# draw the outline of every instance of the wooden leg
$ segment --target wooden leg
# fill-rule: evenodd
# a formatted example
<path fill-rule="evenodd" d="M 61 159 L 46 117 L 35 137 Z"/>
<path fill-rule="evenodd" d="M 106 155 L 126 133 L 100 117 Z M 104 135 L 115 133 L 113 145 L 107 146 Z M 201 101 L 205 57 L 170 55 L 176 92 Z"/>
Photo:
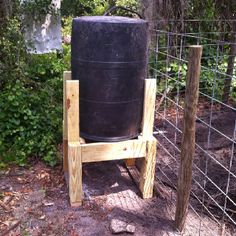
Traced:
<path fill-rule="evenodd" d="M 131 159 L 126 159 L 125 162 L 126 166 L 135 166 L 136 160 L 135 158 L 129 158 Z"/>
<path fill-rule="evenodd" d="M 67 71 L 65 71 L 63 75 L 63 168 L 65 172 L 68 172 L 68 127 L 67 116 L 68 110 L 66 104 L 66 81 L 71 79 L 71 72 Z"/>
<path fill-rule="evenodd" d="M 67 126 L 68 148 L 68 156 L 69 178 L 69 193 L 71 206 L 81 206 L 82 202 L 82 162 L 81 153 L 79 124 L 79 80 L 66 80 L 66 105 L 65 103 L 66 109 Z"/>
<path fill-rule="evenodd" d="M 82 204 L 82 194 L 83 196 L 82 189 L 82 168 L 81 149 L 80 144 L 78 143 L 73 144 L 69 143 L 68 148 L 68 156 L 69 176 L 69 193 L 71 206 L 76 207 L 81 206 Z"/>
<path fill-rule="evenodd" d="M 142 193 L 144 199 L 151 198 L 153 195 L 153 191 L 155 172 L 156 156 L 156 152 L 157 140 L 153 137 L 147 141 L 147 148 L 146 157 L 142 159 L 141 171 L 140 176 L 140 189 Z"/>

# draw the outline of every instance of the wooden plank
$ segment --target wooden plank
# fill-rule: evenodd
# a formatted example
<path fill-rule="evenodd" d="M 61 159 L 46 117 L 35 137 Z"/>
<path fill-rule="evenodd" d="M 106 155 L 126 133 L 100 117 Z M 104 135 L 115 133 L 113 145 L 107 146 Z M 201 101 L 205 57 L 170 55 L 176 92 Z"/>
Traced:
<path fill-rule="evenodd" d="M 184 112 L 183 133 L 181 147 L 181 160 L 178 178 L 177 202 L 175 218 L 175 223 L 178 230 L 181 231 L 183 230 L 187 214 L 191 187 L 192 177 L 192 169 L 193 159 L 195 151 L 195 124 L 197 108 L 199 89 L 199 81 L 201 65 L 202 46 L 191 46 L 189 49 L 189 56 L 187 77 L 186 86 L 185 101 Z"/>
<path fill-rule="evenodd" d="M 142 129 L 142 138 L 147 138 L 152 137 L 153 133 L 154 118 L 155 112 L 156 89 L 156 80 L 154 79 L 147 79 L 145 80 L 144 95 L 143 110 Z M 132 158 L 125 160 L 126 166 L 135 166 L 136 162 L 136 160 Z"/>
<path fill-rule="evenodd" d="M 131 140 L 119 142 L 109 143 L 99 143 L 81 144 L 82 160 L 83 163 L 88 162 L 92 162 L 105 161 L 112 160 L 127 159 L 131 157 L 137 158 L 146 156 L 146 144 L 145 140 L 139 139 L 141 140 L 137 139 L 135 140 Z"/>
<path fill-rule="evenodd" d="M 153 133 L 154 120 L 155 110 L 156 91 L 156 79 L 146 79 L 145 82 L 144 100 L 143 111 L 142 131 L 142 136 L 143 138 L 147 138 L 152 137 Z"/>
<path fill-rule="evenodd" d="M 79 143 L 70 143 L 69 141 L 68 148 L 68 156 L 69 176 L 69 190 L 70 202 L 71 206 L 76 207 L 81 206 L 82 204 L 82 194 L 83 196 L 82 187 L 82 169 L 81 152 L 81 148 Z"/>
<path fill-rule="evenodd" d="M 79 81 L 77 80 L 67 80 L 66 83 L 66 100 L 67 114 L 68 138 L 68 142 L 79 142 L 80 139 L 79 134 L 80 136 L 79 125 Z"/>
<path fill-rule="evenodd" d="M 71 72 L 69 71 L 65 71 L 63 75 L 63 167 L 64 171 L 68 171 L 68 142 L 67 125 L 67 114 L 66 97 L 66 81 L 71 79 Z"/>
<path fill-rule="evenodd" d="M 153 137 L 152 137 L 148 140 L 147 141 L 147 151 L 145 158 L 142 159 L 142 162 L 140 176 L 140 189 L 142 193 L 142 195 L 144 199 L 151 198 L 153 195 L 153 191 L 155 172 L 156 156 L 157 140 Z"/>
<path fill-rule="evenodd" d="M 80 142 L 79 131 L 79 80 L 66 80 L 66 99 L 67 121 L 68 143 L 68 156 L 69 178 L 69 193 L 71 206 L 80 206 L 82 203 L 82 162 Z"/>

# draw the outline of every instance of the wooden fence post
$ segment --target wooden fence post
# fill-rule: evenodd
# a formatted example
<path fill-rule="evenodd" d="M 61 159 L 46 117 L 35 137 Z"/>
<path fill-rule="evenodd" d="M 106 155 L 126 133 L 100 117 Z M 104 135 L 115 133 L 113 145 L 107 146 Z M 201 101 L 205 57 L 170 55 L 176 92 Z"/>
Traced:
<path fill-rule="evenodd" d="M 195 151 L 195 122 L 196 118 L 197 108 L 199 89 L 199 78 L 200 76 L 201 64 L 202 46 L 197 45 L 189 47 L 189 53 L 188 68 L 186 86 L 185 99 L 183 129 L 181 148 L 181 161 L 178 176 L 177 204 L 176 208 L 175 221 L 176 226 L 179 231 L 183 230 L 187 214 L 188 209 L 189 199 L 191 189 L 192 175 L 192 169 L 193 159 Z"/>

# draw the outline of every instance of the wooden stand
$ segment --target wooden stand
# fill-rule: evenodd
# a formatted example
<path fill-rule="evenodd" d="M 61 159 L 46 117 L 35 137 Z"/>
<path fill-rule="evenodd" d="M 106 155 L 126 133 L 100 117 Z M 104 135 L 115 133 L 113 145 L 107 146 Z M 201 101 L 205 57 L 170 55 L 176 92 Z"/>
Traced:
<path fill-rule="evenodd" d="M 156 158 L 156 148 L 157 142 L 153 135 L 154 114 L 155 110 L 156 84 L 156 80 L 152 79 L 145 79 L 145 88 L 143 114 L 142 131 L 141 135 L 136 139 L 118 142 L 108 142 L 86 143 L 80 142 L 79 117 L 79 81 L 75 80 L 71 80 L 71 72 L 64 72 L 63 93 L 63 167 L 65 172 L 68 172 L 69 178 L 69 190 L 70 202 L 72 206 L 80 206 L 82 203 L 82 163 L 103 161 L 125 159 L 127 165 L 135 165 L 136 158 L 141 158 L 142 162 L 141 166 L 140 181 L 139 185 L 143 198 L 151 198 L 153 194 L 153 190 Z"/>

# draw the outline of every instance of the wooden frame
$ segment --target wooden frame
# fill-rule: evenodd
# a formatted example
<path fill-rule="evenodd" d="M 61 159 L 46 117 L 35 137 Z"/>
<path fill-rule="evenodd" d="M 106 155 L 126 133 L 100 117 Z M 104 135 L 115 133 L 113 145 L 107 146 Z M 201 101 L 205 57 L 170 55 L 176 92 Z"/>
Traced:
<path fill-rule="evenodd" d="M 157 142 L 153 135 L 153 128 L 155 108 L 156 86 L 156 80 L 152 79 L 145 79 L 145 85 L 143 114 L 142 131 L 140 136 L 136 139 L 118 142 L 80 143 L 79 118 L 79 81 L 71 80 L 71 72 L 64 72 L 63 93 L 63 167 L 65 172 L 68 172 L 69 178 L 69 190 L 70 202 L 72 206 L 80 206 L 82 203 L 82 163 L 103 161 L 123 159 L 126 160 L 126 165 L 134 165 L 136 158 L 141 158 L 142 162 L 141 166 L 140 181 L 139 185 L 143 198 L 151 198 L 153 194 L 153 190 L 156 158 L 156 146 Z"/>

